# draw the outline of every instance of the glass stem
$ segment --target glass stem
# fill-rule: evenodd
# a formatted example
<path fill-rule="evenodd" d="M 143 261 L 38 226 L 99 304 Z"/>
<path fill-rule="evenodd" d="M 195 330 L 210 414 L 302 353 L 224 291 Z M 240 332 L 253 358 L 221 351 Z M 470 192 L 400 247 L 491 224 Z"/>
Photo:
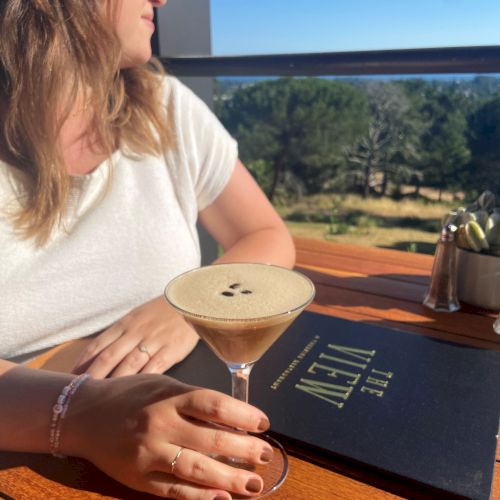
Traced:
<path fill-rule="evenodd" d="M 227 364 L 231 374 L 232 384 L 232 395 L 234 398 L 244 402 L 248 402 L 249 386 L 249 379 L 251 371 L 254 365 L 255 364 L 251 363 L 247 364 Z"/>

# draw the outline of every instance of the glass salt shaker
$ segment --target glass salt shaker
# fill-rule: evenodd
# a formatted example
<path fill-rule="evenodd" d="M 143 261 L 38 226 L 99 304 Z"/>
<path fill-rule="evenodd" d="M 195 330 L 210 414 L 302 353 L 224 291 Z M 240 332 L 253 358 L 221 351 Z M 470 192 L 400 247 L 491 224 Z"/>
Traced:
<path fill-rule="evenodd" d="M 451 312 L 459 310 L 460 306 L 457 295 L 456 254 L 455 233 L 458 227 L 453 224 L 447 224 L 442 229 L 436 248 L 432 270 L 430 286 L 423 301 L 424 305 L 436 311 Z"/>

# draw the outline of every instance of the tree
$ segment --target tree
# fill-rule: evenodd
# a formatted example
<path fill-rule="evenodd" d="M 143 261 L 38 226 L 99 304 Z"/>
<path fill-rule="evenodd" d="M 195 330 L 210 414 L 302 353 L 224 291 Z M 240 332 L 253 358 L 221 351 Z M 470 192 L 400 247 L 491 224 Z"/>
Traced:
<path fill-rule="evenodd" d="M 442 90 L 431 88 L 427 93 L 427 98 L 422 110 L 426 118 L 430 122 L 430 126 L 422 139 L 422 146 L 424 153 L 425 166 L 423 171 L 425 184 L 435 187 L 439 190 L 439 200 L 441 200 L 443 190 L 448 189 L 455 191 L 463 186 L 463 180 L 460 174 L 469 160 L 470 152 L 467 141 L 467 121 L 463 111 L 464 107 L 462 104 L 463 98 L 451 89 Z"/>
<path fill-rule="evenodd" d="M 470 163 L 467 170 L 467 190 L 472 196 L 476 196 L 484 190 L 489 190 L 498 194 L 500 193 L 500 97 L 496 97 L 483 105 L 469 118 L 469 142 L 471 154 Z"/>
<path fill-rule="evenodd" d="M 412 165 L 418 158 L 418 147 L 423 125 L 411 108 L 411 103 L 405 94 L 404 89 L 395 83 L 371 81 L 364 85 L 370 111 L 370 118 L 364 134 L 348 153 L 348 175 L 352 176 L 360 186 L 363 196 L 367 197 L 378 185 L 380 194 L 385 195 L 390 179 L 400 184 L 416 173 Z"/>
<path fill-rule="evenodd" d="M 360 133 L 367 118 L 366 102 L 362 93 L 352 85 L 338 81 L 315 78 L 286 78 L 261 82 L 238 89 L 231 98 L 220 103 L 217 111 L 223 123 L 238 140 L 242 159 L 248 164 L 260 160 L 273 166 L 273 175 L 267 195 L 272 200 L 280 183 L 291 174 L 311 193 L 320 191 L 345 161 L 345 151 Z"/>

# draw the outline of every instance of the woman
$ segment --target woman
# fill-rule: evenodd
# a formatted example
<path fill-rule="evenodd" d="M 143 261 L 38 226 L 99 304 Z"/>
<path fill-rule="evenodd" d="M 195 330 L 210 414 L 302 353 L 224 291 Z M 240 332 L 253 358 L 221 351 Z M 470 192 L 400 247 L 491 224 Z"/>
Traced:
<path fill-rule="evenodd" d="M 226 466 L 207 457 L 208 452 L 237 456 L 256 463 L 268 462 L 273 452 L 263 440 L 228 430 L 232 427 L 260 433 L 269 426 L 267 417 L 259 410 L 216 392 L 194 388 L 157 374 L 184 358 L 195 345 L 198 336 L 165 302 L 161 295 L 165 284 L 175 275 L 201 264 L 196 224 L 198 220 L 226 251 L 219 261 L 262 261 L 291 266 L 294 260 L 293 246 L 284 225 L 238 159 L 236 145 L 206 107 L 175 79 L 162 76 L 157 64 L 145 64 L 150 60 L 153 8 L 163 6 L 166 0 L 3 0 L 0 11 L 0 277 L 0 449 L 72 455 L 87 458 L 112 477 L 136 489 L 178 499 L 231 498 L 229 493 L 258 494 L 263 484 L 258 475 Z M 74 373 L 88 372 L 92 378 L 31 369 L 19 364 L 62 342 L 93 336 L 73 368 Z"/>

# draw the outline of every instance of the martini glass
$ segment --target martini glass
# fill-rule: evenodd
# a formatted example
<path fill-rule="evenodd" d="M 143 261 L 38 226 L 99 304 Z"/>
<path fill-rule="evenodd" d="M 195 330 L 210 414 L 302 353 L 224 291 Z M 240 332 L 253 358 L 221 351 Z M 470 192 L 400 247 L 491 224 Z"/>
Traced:
<path fill-rule="evenodd" d="M 166 299 L 193 327 L 211 349 L 228 367 L 232 381 L 232 397 L 248 403 L 249 379 L 253 366 L 313 299 L 315 291 L 313 283 L 301 273 L 277 266 L 257 263 L 229 263 L 201 267 L 180 275 L 169 283 L 165 291 Z M 288 460 L 283 447 L 271 436 L 259 435 L 274 448 L 273 461 L 264 465 L 251 465 L 234 458 L 225 458 L 225 462 L 233 466 L 255 471 L 264 480 L 264 487 L 258 499 L 276 490 L 285 480 L 288 469 Z"/>

